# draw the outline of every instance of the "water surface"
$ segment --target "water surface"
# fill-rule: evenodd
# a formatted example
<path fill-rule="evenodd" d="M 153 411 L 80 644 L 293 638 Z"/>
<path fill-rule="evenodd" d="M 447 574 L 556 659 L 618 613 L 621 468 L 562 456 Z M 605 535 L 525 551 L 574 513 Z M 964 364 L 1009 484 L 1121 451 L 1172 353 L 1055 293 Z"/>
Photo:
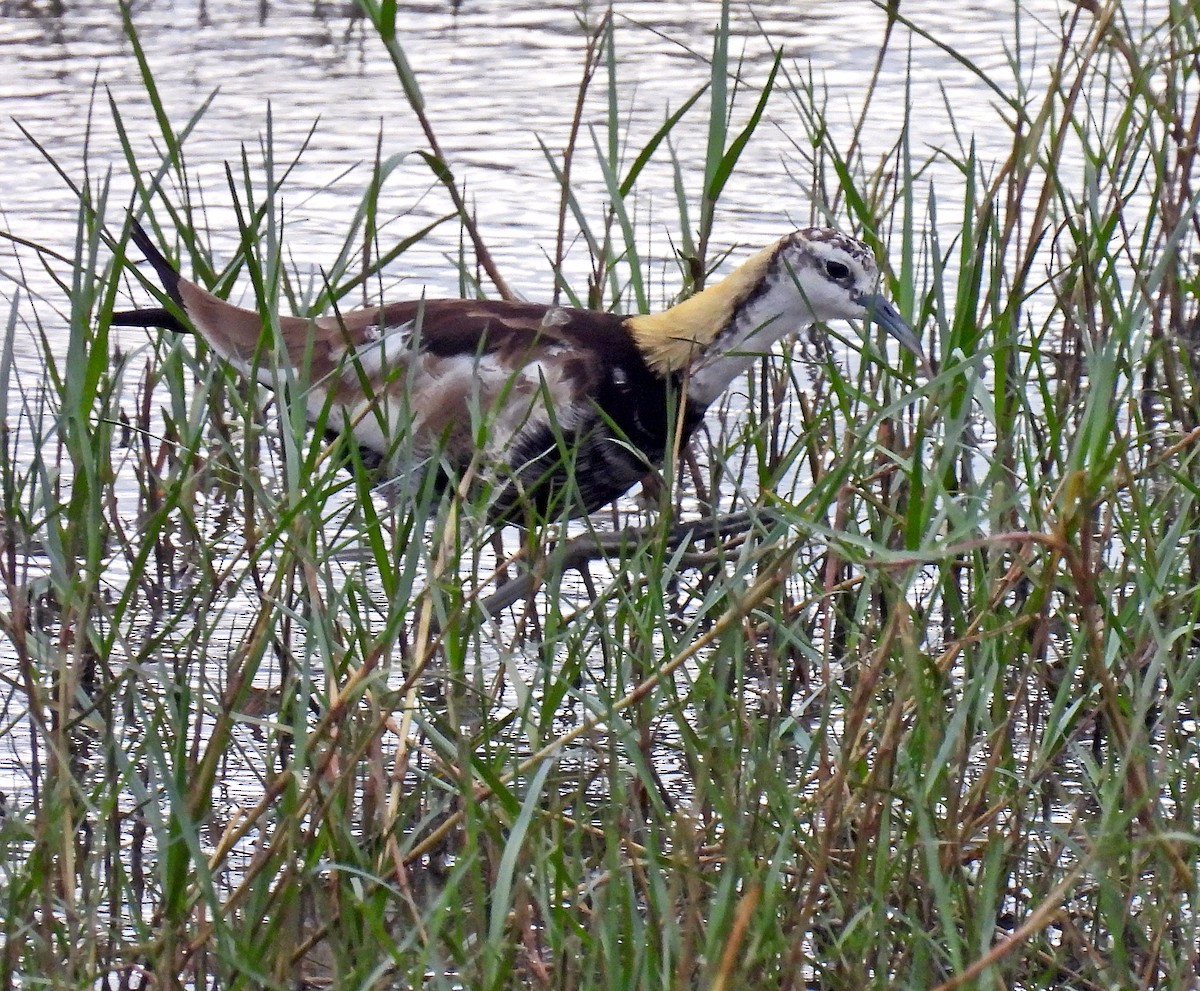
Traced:
<path fill-rule="evenodd" d="M 369 181 L 374 155 L 405 155 L 426 145 L 381 43 L 351 5 L 298 2 L 197 4 L 156 0 L 137 5 L 132 17 L 167 115 L 178 128 L 212 95 L 214 100 L 185 145 L 190 181 L 216 234 L 235 227 L 224 170 L 246 154 L 259 163 L 268 116 L 277 160 L 304 154 L 283 195 L 288 251 L 301 267 L 328 264 Z M 585 38 L 580 21 L 597 22 L 601 4 L 469 1 L 402 4 L 399 30 L 442 147 L 473 205 L 486 238 L 513 287 L 529 298 L 546 297 L 559 203 L 539 141 L 558 154 L 565 144 L 580 78 Z M 116 4 L 6 4 L 0 10 L 0 56 L 9 68 L 0 84 L 5 114 L 0 136 L 6 179 L 0 193 L 3 227 L 22 237 L 65 249 L 72 243 L 77 209 L 70 192 L 8 116 L 18 121 L 75 182 L 83 180 L 83 162 L 114 169 L 114 207 L 125 204 L 130 185 L 108 103 L 112 100 L 140 157 L 163 145 Z M 779 45 L 787 78 L 827 88 L 826 116 L 835 133 L 850 135 L 885 31 L 887 19 L 873 3 L 778 0 L 733 6 L 733 51 L 745 83 L 735 125 L 747 117 Z M 627 164 L 670 112 L 706 82 L 717 3 L 615 3 L 618 96 Z M 1007 154 L 992 95 L 967 69 L 924 40 L 896 27 L 864 138 L 867 161 L 880 160 L 896 143 L 901 115 L 887 111 L 910 99 L 923 131 L 911 137 L 917 147 L 957 147 L 944 110 L 948 100 L 985 160 Z M 724 198 L 716 229 L 717 244 L 746 250 L 821 215 L 825 205 L 811 202 L 810 148 L 794 97 L 782 86 Z M 905 13 L 988 70 L 1002 68 L 1013 33 L 1011 10 L 986 6 L 961 19 L 940 3 L 907 3 Z M 639 186 L 638 219 L 668 295 L 679 281 L 669 260 L 678 222 L 670 161 L 664 146 Z M 573 178 L 592 219 L 598 222 L 606 197 L 592 139 L 603 141 L 607 108 L 603 67 L 593 85 Z M 397 238 L 444 211 L 445 203 L 422 160 L 412 155 L 389 185 L 385 204 L 412 217 Z M 403 261 L 397 272 L 433 294 L 456 293 L 457 280 L 443 258 L 458 251 L 458 232 L 449 226 Z M 704 99 L 676 134 L 676 150 L 694 203 L 704 156 Z M 1056 22 L 1060 5 L 1044 0 L 1026 5 L 1022 21 L 1028 51 L 1042 21 Z M 951 204 L 962 179 L 947 167 L 943 192 Z M 586 260 L 578 250 L 569 259 L 577 275 Z"/>

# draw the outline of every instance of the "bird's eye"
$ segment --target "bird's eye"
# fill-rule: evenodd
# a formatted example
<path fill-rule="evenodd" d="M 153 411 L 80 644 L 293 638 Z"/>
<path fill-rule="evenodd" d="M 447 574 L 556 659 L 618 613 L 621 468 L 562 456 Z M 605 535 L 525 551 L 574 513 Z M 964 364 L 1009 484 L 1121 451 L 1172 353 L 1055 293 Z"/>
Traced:
<path fill-rule="evenodd" d="M 829 278 L 835 281 L 840 281 L 850 276 L 850 269 L 846 264 L 832 260 L 826 262 L 825 269 Z"/>

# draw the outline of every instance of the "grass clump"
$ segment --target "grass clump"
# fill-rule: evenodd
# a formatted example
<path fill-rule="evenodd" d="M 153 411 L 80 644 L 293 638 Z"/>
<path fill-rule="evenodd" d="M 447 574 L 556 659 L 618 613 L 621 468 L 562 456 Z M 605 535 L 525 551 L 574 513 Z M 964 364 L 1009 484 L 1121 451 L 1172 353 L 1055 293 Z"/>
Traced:
<path fill-rule="evenodd" d="M 807 179 L 796 194 L 882 247 L 890 292 L 934 346 L 936 369 L 890 368 L 867 340 L 864 360 L 808 360 L 809 341 L 761 366 L 710 420 L 702 440 L 670 466 L 660 513 L 531 536 L 517 552 L 490 543 L 473 496 L 411 482 L 382 493 L 348 447 L 307 429 L 300 387 L 282 377 L 272 395 L 231 375 L 195 342 L 162 335 L 131 349 L 108 328 L 128 285 L 125 235 L 112 177 L 86 168 L 73 255 L 37 244 L 67 303 L 57 310 L 12 291 L 0 377 L 0 560 L 8 738 L 20 764 L 3 822 L 4 984 L 52 986 L 395 987 L 1157 988 L 1197 981 L 1195 628 L 1200 607 L 1194 318 L 1196 25 L 1182 5 L 1139 25 L 1116 4 L 1075 7 L 1047 73 L 1014 48 L 1007 76 L 987 73 L 893 9 L 880 65 L 910 38 L 937 45 L 989 87 L 1012 150 L 1002 162 L 982 161 L 970 138 L 931 151 L 906 117 L 883 157 L 868 158 L 857 130 L 839 142 L 820 87 L 784 56 L 750 93 L 731 54 L 727 8 L 716 26 L 710 78 L 646 136 L 626 133 L 618 97 L 620 31 L 607 16 L 581 29 L 579 107 L 564 155 L 545 148 L 562 211 L 546 290 L 587 306 L 657 307 L 637 197 L 650 169 L 672 169 L 679 194 L 671 224 L 684 292 L 720 267 L 721 197 L 769 111 L 802 132 Z M 379 204 L 389 176 L 414 164 L 381 156 L 334 268 L 314 286 L 287 265 L 279 195 L 304 148 L 285 163 L 271 135 L 227 172 L 241 237 L 234 252 L 213 251 L 186 151 L 194 120 L 172 124 L 130 19 L 126 26 L 161 133 L 159 159 L 138 158 L 115 102 L 104 125 L 121 135 L 139 211 L 200 281 L 222 290 L 250 282 L 265 321 L 377 291 L 384 269 L 439 228 L 426 222 L 397 242 Z M 510 295 L 405 57 L 392 3 L 363 3 L 427 141 L 421 155 L 462 233 L 462 289 Z M 702 188 L 690 188 L 672 142 L 682 119 L 708 113 Z M 35 389 L 13 357 L 17 334 L 36 339 L 46 375 Z M 593 212 L 573 177 L 593 168 L 608 202 Z M 856 119 L 893 95 L 876 79 Z M 588 255 L 582 282 L 572 279 L 571 251 Z M 606 108 L 600 127 L 582 127 L 595 100 Z M 957 174 L 952 192 L 927 176 Z"/>

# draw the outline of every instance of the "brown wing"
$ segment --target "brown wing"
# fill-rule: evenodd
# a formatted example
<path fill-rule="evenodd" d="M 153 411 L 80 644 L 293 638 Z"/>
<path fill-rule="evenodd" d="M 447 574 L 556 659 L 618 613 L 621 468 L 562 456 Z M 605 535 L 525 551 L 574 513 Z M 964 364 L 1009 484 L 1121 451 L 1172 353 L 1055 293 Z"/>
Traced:
<path fill-rule="evenodd" d="M 306 370 L 305 378 L 316 382 L 344 365 L 348 358 L 356 357 L 367 366 L 388 365 L 417 349 L 439 357 L 495 355 L 514 365 L 551 351 L 626 352 L 631 342 L 622 317 L 609 313 L 529 303 L 462 299 L 437 299 L 396 302 L 313 318 L 281 316 L 278 324 L 288 362 L 295 371 Z M 224 358 L 249 371 L 257 364 L 266 368 L 271 362 L 271 346 L 264 336 L 261 314 L 222 300 L 186 279 L 178 280 L 181 304 L 198 333 Z"/>
<path fill-rule="evenodd" d="M 349 426 L 357 441 L 400 468 L 436 455 L 464 466 L 481 447 L 488 460 L 504 461 L 517 440 L 553 422 L 570 432 L 596 413 L 592 402 L 614 362 L 641 361 L 621 317 L 606 313 L 526 303 L 453 299 L 406 301 L 314 318 L 280 317 L 282 354 L 273 357 L 259 313 L 222 301 L 187 280 L 179 280 L 179 294 L 188 318 L 219 355 L 269 385 L 275 385 L 279 358 L 289 365 L 291 375 L 306 386 L 310 416 L 338 429 Z"/>

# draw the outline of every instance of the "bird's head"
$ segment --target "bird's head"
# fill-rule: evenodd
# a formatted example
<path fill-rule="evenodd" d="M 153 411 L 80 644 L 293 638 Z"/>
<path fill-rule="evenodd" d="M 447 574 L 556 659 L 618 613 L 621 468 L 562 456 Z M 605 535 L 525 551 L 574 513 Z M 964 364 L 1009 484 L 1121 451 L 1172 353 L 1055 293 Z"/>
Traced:
<path fill-rule="evenodd" d="M 868 319 L 881 327 L 924 361 L 923 349 L 914 332 L 880 291 L 880 273 L 872 254 L 863 242 L 830 228 L 803 228 L 783 239 L 768 278 L 767 291 L 773 299 L 764 300 L 765 306 L 793 313 L 793 323 L 803 324 L 843 319 Z"/>
<path fill-rule="evenodd" d="M 629 317 L 627 324 L 651 367 L 663 373 L 688 373 L 691 397 L 707 405 L 752 363 L 755 353 L 765 353 L 777 339 L 815 323 L 841 319 L 871 319 L 918 356 L 923 367 L 930 368 L 918 337 L 879 290 L 879 270 L 869 249 L 860 241 L 830 228 L 804 228 L 785 236 L 757 253 L 721 281 L 661 313 Z"/>

